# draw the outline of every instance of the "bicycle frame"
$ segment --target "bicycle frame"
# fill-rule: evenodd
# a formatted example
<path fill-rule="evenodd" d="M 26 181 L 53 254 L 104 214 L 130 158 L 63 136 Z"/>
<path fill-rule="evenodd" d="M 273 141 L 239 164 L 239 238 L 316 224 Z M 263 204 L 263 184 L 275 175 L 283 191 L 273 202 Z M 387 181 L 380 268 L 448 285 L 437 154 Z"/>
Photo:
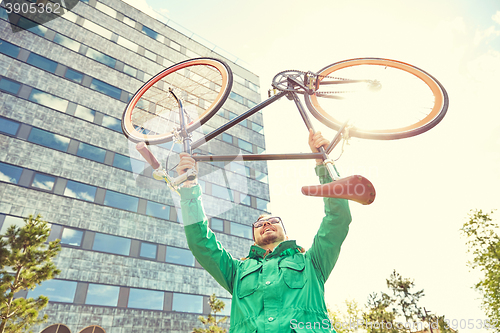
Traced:
<path fill-rule="evenodd" d="M 342 127 L 326 149 L 321 146 L 318 153 L 275 154 L 254 154 L 232 155 L 220 155 L 192 156 L 197 161 L 230 161 L 238 158 L 247 161 L 280 160 L 301 159 L 322 159 L 329 173 L 333 180 L 339 179 L 339 175 L 335 169 L 333 162 L 329 159 L 328 155 L 341 140 L 341 135 L 347 123 L 347 121 Z M 306 126 L 308 131 L 314 128 L 296 91 L 282 91 L 250 109 L 206 135 L 205 137 L 194 142 L 186 150 L 186 145 L 184 145 L 184 151 L 192 155 L 192 151 L 207 142 L 266 107 L 285 96 L 294 101 L 299 112 Z M 287 78 L 292 81 L 290 84 L 297 84 L 308 92 L 308 88 L 301 84 L 295 80 Z M 185 133 L 184 126 L 186 120 L 181 120 L 181 133 Z M 180 114 L 184 117 L 184 113 L 181 109 Z"/>
<path fill-rule="evenodd" d="M 340 141 L 348 122 L 347 120 L 341 127 L 327 148 L 320 147 L 318 153 L 274 154 L 214 155 L 198 155 L 192 156 L 196 161 L 232 161 L 236 159 L 247 161 L 272 160 L 311 159 L 321 159 L 332 179 L 333 183 L 314 186 L 303 186 L 302 194 L 314 196 L 343 198 L 356 201 L 365 205 L 373 203 L 375 196 L 375 190 L 370 181 L 363 177 L 358 175 L 340 179 L 340 176 L 336 170 L 333 161 L 327 156 Z M 207 142 L 276 101 L 285 96 L 294 102 L 308 130 L 314 129 L 312 124 L 298 96 L 299 91 L 294 87 L 298 86 L 303 89 L 305 93 L 310 93 L 314 90 L 307 87 L 293 78 L 287 77 L 288 86 L 292 88 L 287 91 L 282 91 L 264 101 L 211 132 L 203 138 L 191 143 L 191 135 L 187 131 L 187 121 L 181 100 L 177 98 L 172 90 L 169 91 L 177 101 L 179 106 L 180 128 L 177 134 L 181 139 L 185 152 L 192 155 L 192 151 Z M 135 147 L 154 169 L 153 178 L 163 180 L 175 191 L 179 194 L 178 188 L 183 182 L 194 179 L 197 175 L 197 171 L 193 168 L 175 178 L 171 179 L 167 172 L 161 166 L 152 153 L 147 148 L 143 141 Z M 363 193 L 357 193 L 357 186 L 363 187 Z M 336 193 L 339 187 L 341 193 Z M 304 79 L 307 80 L 307 74 Z"/>

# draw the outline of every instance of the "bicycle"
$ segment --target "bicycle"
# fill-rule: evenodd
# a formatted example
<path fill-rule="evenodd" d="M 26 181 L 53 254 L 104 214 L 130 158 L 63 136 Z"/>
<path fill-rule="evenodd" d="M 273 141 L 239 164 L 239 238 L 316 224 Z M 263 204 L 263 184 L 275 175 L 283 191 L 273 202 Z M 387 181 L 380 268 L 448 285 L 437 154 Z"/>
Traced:
<path fill-rule="evenodd" d="M 319 153 L 275 154 L 245 154 L 239 156 L 244 160 L 322 159 L 334 183 L 302 187 L 302 193 L 309 195 L 346 198 L 364 204 L 371 204 L 375 197 L 375 189 L 367 179 L 358 175 L 340 179 L 333 162 L 328 155 L 341 140 L 350 137 L 381 140 L 401 139 L 421 134 L 436 126 L 445 116 L 448 106 L 448 95 L 442 84 L 425 71 L 406 63 L 394 60 L 375 58 L 359 58 L 340 61 L 325 67 L 316 73 L 293 70 L 282 71 L 273 78 L 272 90 L 267 99 L 192 143 L 191 133 L 212 117 L 225 102 L 231 91 L 233 78 L 231 68 L 223 61 L 213 58 L 196 58 L 177 63 L 154 76 L 138 90 L 127 105 L 122 118 L 122 130 L 126 137 L 137 144 L 136 148 L 154 169 L 153 178 L 163 180 L 175 191 L 185 180 L 196 178 L 196 170 L 189 170 L 186 174 L 172 179 L 146 146 L 175 141 L 183 144 L 183 150 L 190 154 L 195 149 L 269 105 L 285 96 L 294 102 L 308 130 L 314 128 L 298 95 L 303 95 L 307 108 L 315 118 L 330 128 L 337 130 L 337 134 L 326 149 L 320 148 Z M 196 155 L 195 161 L 230 161 L 235 159 L 238 155 Z M 347 125 L 356 112 L 368 108 L 374 111 L 357 120 L 362 126 Z M 362 185 L 363 195 L 352 190 Z M 404 103 L 405 109 L 399 108 Z"/>

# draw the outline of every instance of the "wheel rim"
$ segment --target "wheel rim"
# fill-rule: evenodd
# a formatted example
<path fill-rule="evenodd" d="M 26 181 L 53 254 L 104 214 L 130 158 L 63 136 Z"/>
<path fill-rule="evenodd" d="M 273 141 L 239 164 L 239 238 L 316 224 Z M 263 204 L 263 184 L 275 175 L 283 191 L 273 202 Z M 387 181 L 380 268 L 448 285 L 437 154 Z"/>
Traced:
<path fill-rule="evenodd" d="M 434 99 L 431 110 L 427 113 L 425 117 L 406 126 L 392 127 L 381 129 L 365 129 L 361 127 L 355 128 L 350 135 L 362 137 L 368 137 L 373 136 L 378 138 L 382 138 L 387 135 L 398 134 L 404 135 L 422 128 L 431 124 L 435 125 L 440 120 L 439 116 L 442 112 L 444 106 L 447 102 L 445 96 L 445 92 L 437 81 L 425 72 L 411 65 L 405 63 L 386 59 L 364 58 L 348 60 L 329 66 L 318 73 L 319 80 L 323 81 L 325 76 L 333 75 L 336 76 L 341 75 L 344 69 L 354 68 L 361 66 L 380 66 L 402 71 L 402 73 L 407 73 L 412 74 L 412 77 L 420 80 L 420 85 L 425 86 Z M 330 126 L 338 128 L 345 120 L 335 118 L 325 111 L 320 103 L 324 103 L 325 97 L 319 93 L 310 96 L 306 96 L 306 100 L 311 104 L 314 110 L 313 114 L 321 121 Z M 331 112 L 336 113 L 335 108 Z"/>
<path fill-rule="evenodd" d="M 232 75 L 229 68 L 218 60 L 206 58 L 200 58 L 179 63 L 159 73 L 143 85 L 132 98 L 128 104 L 122 120 L 122 127 L 125 135 L 134 142 L 163 143 L 171 140 L 173 136 L 171 132 L 175 127 L 179 126 L 178 103 L 168 91 L 171 87 L 177 97 L 181 99 L 185 110 L 188 115 L 188 132 L 192 131 L 208 120 L 220 107 L 227 98 L 229 94 L 232 82 Z"/>

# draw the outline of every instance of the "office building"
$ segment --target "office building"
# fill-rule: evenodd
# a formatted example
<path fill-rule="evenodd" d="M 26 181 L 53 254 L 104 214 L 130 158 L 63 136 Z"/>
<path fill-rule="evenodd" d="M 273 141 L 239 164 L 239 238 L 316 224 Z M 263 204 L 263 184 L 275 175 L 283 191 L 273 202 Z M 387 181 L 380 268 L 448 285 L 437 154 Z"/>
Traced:
<path fill-rule="evenodd" d="M 198 316 L 209 312 L 208 298 L 213 293 L 227 303 L 225 314 L 229 314 L 230 294 L 218 285 L 195 260 L 187 247 L 177 197 L 166 186 L 151 177 L 151 169 L 121 132 L 121 117 L 129 98 L 151 77 L 165 68 L 189 58 L 212 57 L 226 60 L 235 75 L 232 92 L 222 109 L 201 129 L 206 133 L 260 102 L 258 76 L 217 52 L 204 40 L 168 22 L 158 20 L 119 0 L 82 1 L 65 15 L 41 25 L 36 25 L 26 17 L 15 15 L 9 18 L 4 7 L 0 8 L 0 223 L 2 234 L 12 224 L 22 225 L 22 218 L 39 213 L 51 226 L 50 240 L 61 239 L 62 250 L 54 261 L 62 273 L 32 291 L 21 293 L 17 297 L 49 296 L 50 302 L 40 315 L 49 314 L 48 322 L 34 328 L 34 332 L 61 333 L 190 332 L 194 326 L 199 327 Z M 201 163 L 200 169 L 205 208 L 212 228 L 221 242 L 236 258 L 245 257 L 252 242 L 251 223 L 260 213 L 267 210 L 269 191 L 266 162 L 233 162 Z M 260 153 L 265 149 L 262 115 L 258 113 L 199 148 L 199 154 L 217 154 Z M 152 148 L 163 163 L 172 144 L 166 143 Z M 28 30 L 12 33 L 11 23 Z M 172 149 L 179 152 L 179 144 Z"/>

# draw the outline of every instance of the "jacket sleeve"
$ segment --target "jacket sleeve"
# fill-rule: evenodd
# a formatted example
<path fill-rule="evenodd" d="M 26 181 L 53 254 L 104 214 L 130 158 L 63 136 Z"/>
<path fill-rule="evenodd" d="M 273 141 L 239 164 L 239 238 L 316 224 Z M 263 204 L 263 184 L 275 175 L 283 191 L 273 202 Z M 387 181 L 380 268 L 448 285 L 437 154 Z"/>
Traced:
<path fill-rule="evenodd" d="M 185 232 L 188 245 L 194 256 L 203 268 L 207 270 L 222 287 L 232 294 L 234 277 L 235 277 L 239 261 L 233 258 L 224 248 L 221 243 L 217 240 L 215 235 L 208 226 L 208 221 L 203 209 L 201 194 L 201 187 L 198 185 L 193 187 L 180 189 L 181 199 L 181 207 Z"/>
<path fill-rule="evenodd" d="M 348 200 L 344 199 L 323 197 L 326 217 L 325 215 L 311 247 L 307 252 L 307 255 L 310 256 L 319 278 L 325 283 L 337 261 L 340 251 L 341 246 L 348 233 L 349 225 L 351 221 L 351 216 L 348 204 Z M 321 185 L 332 182 L 327 170 L 324 166 L 321 165 L 316 167 L 316 173 L 319 177 Z"/>

